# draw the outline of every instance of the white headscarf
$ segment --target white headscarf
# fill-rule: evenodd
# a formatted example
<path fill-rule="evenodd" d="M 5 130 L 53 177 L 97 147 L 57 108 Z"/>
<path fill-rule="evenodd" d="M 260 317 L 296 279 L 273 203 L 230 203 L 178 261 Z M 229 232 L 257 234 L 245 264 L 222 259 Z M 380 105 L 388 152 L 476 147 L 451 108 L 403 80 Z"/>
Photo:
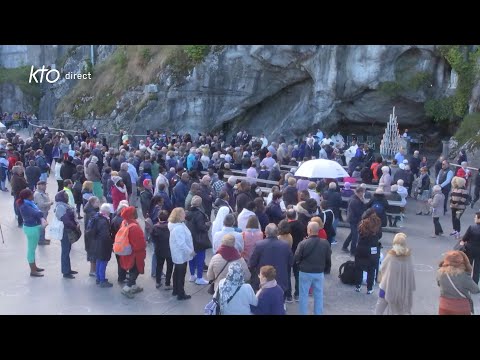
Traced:
<path fill-rule="evenodd" d="M 223 227 L 223 223 L 225 218 L 229 213 L 230 211 L 229 207 L 225 206 L 221 206 L 219 210 L 215 219 L 212 225 L 212 237 L 217 232 L 221 231 Z"/>

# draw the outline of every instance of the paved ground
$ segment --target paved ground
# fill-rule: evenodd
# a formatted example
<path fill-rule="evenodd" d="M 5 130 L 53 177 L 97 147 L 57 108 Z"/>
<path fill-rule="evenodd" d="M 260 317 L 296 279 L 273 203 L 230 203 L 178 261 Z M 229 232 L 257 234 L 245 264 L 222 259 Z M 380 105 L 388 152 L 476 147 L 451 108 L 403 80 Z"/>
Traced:
<path fill-rule="evenodd" d="M 150 275 L 152 250 L 148 248 L 146 274 L 140 276 L 138 282 L 145 290 L 133 299 L 126 299 L 120 292 L 120 287 L 116 282 L 116 261 L 112 259 L 107 268 L 107 276 L 115 284 L 113 288 L 105 289 L 98 288 L 95 284 L 95 279 L 88 276 L 89 267 L 84 249 L 83 238 L 73 245 L 71 253 L 72 268 L 80 272 L 74 280 L 63 279 L 60 270 L 60 242 L 53 242 L 48 246 L 40 246 L 37 250 L 37 264 L 45 269 L 45 278 L 30 278 L 26 255 L 26 240 L 22 231 L 17 227 L 12 205 L 13 199 L 8 192 L 0 192 L 1 225 L 6 243 L 0 243 L 0 260 L 2 264 L 2 275 L 0 279 L 0 314 L 179 314 L 203 314 L 204 305 L 211 299 L 206 286 L 199 286 L 186 281 L 186 293 L 192 295 L 192 300 L 178 301 L 166 291 L 156 289 L 154 280 Z M 413 314 L 437 314 L 439 290 L 435 280 L 435 271 L 443 253 L 453 247 L 455 240 L 448 236 L 434 239 L 430 238 L 433 228 L 431 216 L 415 216 L 413 200 L 407 207 L 407 218 L 403 230 L 408 236 L 408 242 L 412 249 L 414 262 L 417 287 L 414 297 Z M 352 286 L 343 285 L 337 277 L 339 265 L 350 257 L 341 251 L 341 245 L 348 234 L 348 229 L 339 228 L 338 235 L 339 244 L 334 246 L 332 274 L 326 276 L 324 295 L 324 314 L 373 314 L 378 294 L 367 295 L 365 285 L 360 293 L 356 293 Z M 468 209 L 462 219 L 463 231 L 473 220 L 474 210 Z M 446 233 L 451 232 L 451 221 L 448 214 L 440 219 Z M 385 233 L 381 242 L 385 245 L 384 254 L 389 248 L 394 234 Z M 287 304 L 288 315 L 298 314 L 298 303 Z M 53 198 L 56 182 L 50 176 L 47 190 Z M 476 304 L 479 298 L 474 298 Z"/>

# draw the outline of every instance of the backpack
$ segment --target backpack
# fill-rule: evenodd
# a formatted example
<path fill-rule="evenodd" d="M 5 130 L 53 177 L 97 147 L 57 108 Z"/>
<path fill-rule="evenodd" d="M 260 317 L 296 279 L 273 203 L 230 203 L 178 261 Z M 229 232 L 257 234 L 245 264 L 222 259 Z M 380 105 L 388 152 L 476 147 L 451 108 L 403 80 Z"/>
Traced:
<path fill-rule="evenodd" d="M 376 213 L 379 217 L 383 215 L 384 213 L 384 208 L 383 204 L 382 204 L 378 202 L 374 202 L 372 205 L 372 207 L 375 211 Z"/>
<path fill-rule="evenodd" d="M 115 239 L 113 246 L 113 250 L 116 255 L 125 256 L 129 256 L 132 252 L 132 248 L 129 242 L 128 235 L 129 237 L 129 230 L 130 228 L 127 222 L 123 220 L 119 230 L 116 234 Z"/>
<path fill-rule="evenodd" d="M 342 283 L 349 285 L 354 285 L 355 283 L 355 262 L 350 260 L 348 260 L 340 266 L 339 271 L 339 277 Z"/>

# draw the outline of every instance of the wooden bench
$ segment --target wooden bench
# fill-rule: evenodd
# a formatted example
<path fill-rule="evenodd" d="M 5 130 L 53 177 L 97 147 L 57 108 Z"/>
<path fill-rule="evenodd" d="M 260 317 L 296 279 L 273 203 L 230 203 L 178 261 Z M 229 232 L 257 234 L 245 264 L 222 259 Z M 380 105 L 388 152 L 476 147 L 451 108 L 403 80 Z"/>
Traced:
<path fill-rule="evenodd" d="M 378 185 L 368 184 L 366 184 L 366 189 L 368 190 L 375 191 L 378 187 Z M 351 183 L 351 188 L 354 189 L 361 185 L 362 184 L 355 183 Z M 343 188 L 345 184 L 344 182 L 338 182 L 338 186 Z"/>

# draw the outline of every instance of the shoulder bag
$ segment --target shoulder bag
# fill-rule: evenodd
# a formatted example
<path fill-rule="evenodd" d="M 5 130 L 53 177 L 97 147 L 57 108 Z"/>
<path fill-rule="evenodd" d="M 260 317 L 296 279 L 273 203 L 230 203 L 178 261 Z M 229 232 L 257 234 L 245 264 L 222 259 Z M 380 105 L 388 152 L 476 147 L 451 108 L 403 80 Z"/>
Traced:
<path fill-rule="evenodd" d="M 454 284 L 449 275 L 450 274 L 445 273 L 447 277 L 450 282 L 450 283 L 457 292 L 461 297 L 466 299 L 469 301 L 471 310 L 471 314 L 474 314 L 474 307 L 473 300 L 470 298 L 469 298 L 460 291 L 458 289 Z"/>
<path fill-rule="evenodd" d="M 223 272 L 226 267 L 230 262 L 231 261 L 227 261 L 220 272 L 217 275 L 210 283 L 210 285 L 207 291 L 209 294 L 213 295 L 215 293 L 214 286 L 215 282 L 218 278 L 221 273 Z"/>

